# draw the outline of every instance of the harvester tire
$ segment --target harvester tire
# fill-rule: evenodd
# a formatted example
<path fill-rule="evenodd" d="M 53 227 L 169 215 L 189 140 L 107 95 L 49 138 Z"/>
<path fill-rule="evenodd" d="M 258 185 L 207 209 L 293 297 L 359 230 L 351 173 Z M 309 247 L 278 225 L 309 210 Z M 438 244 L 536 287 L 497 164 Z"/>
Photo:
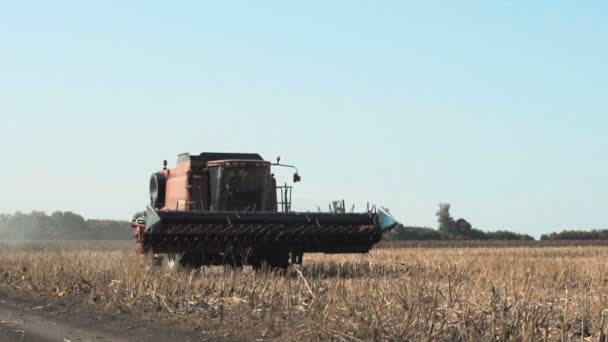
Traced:
<path fill-rule="evenodd" d="M 256 254 L 250 257 L 249 263 L 250 263 L 255 271 L 260 271 L 266 266 L 272 271 L 283 271 L 287 269 L 289 265 L 289 254 L 287 253 L 276 252 L 271 254 Z"/>
<path fill-rule="evenodd" d="M 277 270 L 286 270 L 289 266 L 289 254 L 287 253 L 280 253 L 273 255 L 269 260 L 268 258 L 268 263 L 271 268 Z"/>
<path fill-rule="evenodd" d="M 158 209 L 164 207 L 165 203 L 166 182 L 167 180 L 166 175 L 160 172 L 158 172 L 151 175 L 149 187 L 151 203 L 152 206 Z"/>
<path fill-rule="evenodd" d="M 233 248 L 228 248 L 224 254 L 223 257 L 223 262 L 225 266 L 227 266 L 237 268 L 241 268 L 243 265 L 243 257 L 238 251 Z"/>

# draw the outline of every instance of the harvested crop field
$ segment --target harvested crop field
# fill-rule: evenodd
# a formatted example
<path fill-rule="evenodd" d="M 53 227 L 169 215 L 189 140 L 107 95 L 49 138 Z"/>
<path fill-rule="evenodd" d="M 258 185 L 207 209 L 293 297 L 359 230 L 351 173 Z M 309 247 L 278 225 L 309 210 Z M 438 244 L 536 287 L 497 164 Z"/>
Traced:
<path fill-rule="evenodd" d="M 224 336 L 242 337 L 248 340 L 329 340 L 344 341 L 377 340 L 485 341 L 496 340 L 604 340 L 608 327 L 608 247 L 595 246 L 539 247 L 416 248 L 412 247 L 374 249 L 369 255 L 305 255 L 303 266 L 290 270 L 287 275 L 253 272 L 248 266 L 240 270 L 221 267 L 208 267 L 192 272 L 175 271 L 166 267 L 153 268 L 127 244 L 74 243 L 69 245 L 2 245 L 0 249 L 0 285 L 3 291 L 23 296 L 32 293 L 53 298 L 79 298 L 98 308 L 129 313 L 140 317 L 184 322 L 184 328 Z"/>

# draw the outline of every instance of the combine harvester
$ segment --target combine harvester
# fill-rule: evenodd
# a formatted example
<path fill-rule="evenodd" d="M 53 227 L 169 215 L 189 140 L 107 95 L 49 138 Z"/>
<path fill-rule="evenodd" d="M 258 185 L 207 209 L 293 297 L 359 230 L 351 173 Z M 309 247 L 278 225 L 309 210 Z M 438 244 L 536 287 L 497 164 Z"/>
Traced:
<path fill-rule="evenodd" d="M 395 227 L 398 223 L 386 210 L 374 208 L 363 213 L 307 212 L 291 212 L 292 186 L 284 185 L 278 186 L 270 167 L 285 167 L 294 168 L 293 183 L 302 180 L 295 166 L 280 164 L 280 157 L 273 165 L 258 154 L 238 153 L 201 153 L 200 155 L 180 154 L 178 158 L 176 167 L 168 170 L 166 160 L 162 170 L 151 175 L 150 182 L 150 204 L 145 212 L 138 213 L 133 217 L 132 225 L 139 250 L 143 253 L 175 255 L 181 267 L 197 268 L 206 265 L 220 265 L 227 264 L 237 266 L 248 264 L 259 270 L 264 263 L 273 268 L 285 268 L 291 264 L 301 264 L 304 252 L 341 253 L 367 253 L 373 245 L 381 240 L 383 233 Z"/>

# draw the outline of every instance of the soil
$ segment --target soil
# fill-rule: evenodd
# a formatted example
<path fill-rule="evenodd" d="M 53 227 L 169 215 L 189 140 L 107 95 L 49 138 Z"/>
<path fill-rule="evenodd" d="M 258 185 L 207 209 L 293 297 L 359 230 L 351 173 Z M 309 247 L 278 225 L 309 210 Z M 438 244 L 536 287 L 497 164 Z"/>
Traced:
<path fill-rule="evenodd" d="M 124 342 L 129 341 L 206 341 L 210 342 L 239 341 L 240 339 L 228 336 L 215 336 L 167 321 L 161 320 L 146 320 L 128 313 L 117 311 L 108 311 L 98 306 L 88 304 L 83 299 L 71 297 L 62 298 L 43 296 L 23 296 L 4 290 L 0 290 L 0 342 L 9 341 L 27 342 L 32 341 L 61 341 L 65 342 L 108 341 Z"/>

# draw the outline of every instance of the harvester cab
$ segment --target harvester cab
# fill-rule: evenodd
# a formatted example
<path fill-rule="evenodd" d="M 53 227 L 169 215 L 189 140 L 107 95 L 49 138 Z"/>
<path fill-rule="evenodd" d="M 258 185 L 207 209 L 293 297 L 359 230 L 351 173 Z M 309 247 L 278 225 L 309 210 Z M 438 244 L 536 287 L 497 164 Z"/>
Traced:
<path fill-rule="evenodd" d="M 327 213 L 291 212 L 291 200 L 292 186 L 286 184 L 278 186 L 270 167 L 285 167 L 294 168 L 293 183 L 302 180 L 295 166 L 280 163 L 280 157 L 273 165 L 258 154 L 242 153 L 203 153 L 199 155 L 179 154 L 175 168 L 167 169 L 165 160 L 163 169 L 150 176 L 150 204 L 145 213 L 136 214 L 132 222 L 137 244 L 142 252 L 178 254 L 182 266 L 195 267 L 212 264 L 251 265 L 258 269 L 264 262 L 271 267 L 285 268 L 290 262 L 301 263 L 303 252 L 345 253 L 366 252 L 381 239 L 383 233 L 398 225 L 397 221 L 384 209 L 374 210 L 361 213 Z"/>

